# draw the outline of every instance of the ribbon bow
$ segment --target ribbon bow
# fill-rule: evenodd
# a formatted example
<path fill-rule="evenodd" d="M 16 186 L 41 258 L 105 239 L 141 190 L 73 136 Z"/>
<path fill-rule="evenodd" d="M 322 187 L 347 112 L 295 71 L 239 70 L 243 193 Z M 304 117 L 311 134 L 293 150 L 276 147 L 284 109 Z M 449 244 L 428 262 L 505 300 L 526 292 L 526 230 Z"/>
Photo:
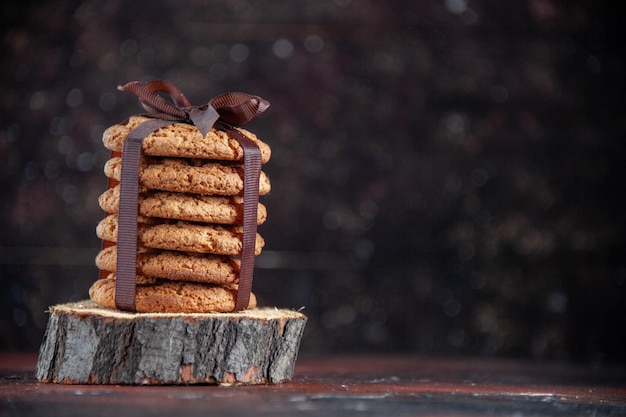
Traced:
<path fill-rule="evenodd" d="M 166 80 L 155 80 L 143 84 L 137 81 L 131 82 L 118 87 L 119 90 L 129 92 L 138 96 L 141 104 L 151 117 L 178 122 L 193 123 L 205 136 L 217 120 L 232 126 L 243 126 L 259 116 L 268 109 L 270 103 L 260 97 L 238 92 L 229 92 L 213 98 L 207 104 L 200 106 L 192 106 L 188 100 L 178 88 Z M 167 93 L 175 104 L 164 99 L 158 92 Z"/>
<path fill-rule="evenodd" d="M 228 132 L 239 142 L 244 152 L 244 182 L 243 227 L 241 262 L 239 274 L 239 287 L 234 311 L 246 309 L 249 302 L 254 264 L 257 220 L 259 179 L 261 168 L 261 152 L 256 144 L 232 126 L 245 125 L 266 111 L 271 103 L 259 97 L 237 92 L 225 93 L 212 99 L 206 104 L 194 107 L 177 87 L 165 80 L 155 80 L 144 84 L 134 81 L 118 87 L 119 90 L 129 92 L 138 96 L 141 104 L 151 119 L 138 126 L 129 132 L 123 146 L 118 223 L 118 253 L 116 269 L 116 282 L 115 301 L 117 309 L 135 311 L 137 238 L 138 183 L 141 148 L 144 138 L 157 129 L 176 122 L 190 123 L 196 126 L 204 136 L 215 126 Z M 166 100 L 159 93 L 165 93 L 171 98 L 172 102 Z"/>

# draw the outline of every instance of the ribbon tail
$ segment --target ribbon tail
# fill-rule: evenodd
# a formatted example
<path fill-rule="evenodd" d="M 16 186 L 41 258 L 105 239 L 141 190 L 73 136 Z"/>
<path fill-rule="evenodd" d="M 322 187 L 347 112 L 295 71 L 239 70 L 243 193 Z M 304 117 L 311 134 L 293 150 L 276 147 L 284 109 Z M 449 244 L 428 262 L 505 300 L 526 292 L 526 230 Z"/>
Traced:
<path fill-rule="evenodd" d="M 189 110 L 189 116 L 194 125 L 198 128 L 204 137 L 207 134 L 217 121 L 219 117 L 219 115 L 215 108 L 210 104 L 205 105 L 207 106 L 198 107 L 194 107 Z"/>

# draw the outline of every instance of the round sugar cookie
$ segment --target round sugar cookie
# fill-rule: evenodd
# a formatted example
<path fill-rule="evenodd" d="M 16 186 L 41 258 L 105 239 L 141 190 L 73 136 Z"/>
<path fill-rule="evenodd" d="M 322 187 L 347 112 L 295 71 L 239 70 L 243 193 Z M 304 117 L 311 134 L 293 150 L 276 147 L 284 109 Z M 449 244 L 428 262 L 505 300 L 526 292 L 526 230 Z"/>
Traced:
<path fill-rule="evenodd" d="M 209 159 L 218 160 L 239 161 L 243 160 L 243 149 L 233 135 L 227 132 L 213 128 L 204 137 L 195 125 L 181 123 L 173 123 L 159 129 L 145 137 L 142 144 L 142 152 L 146 155 Z M 131 130 L 150 118 L 143 116 L 132 116 L 125 122 L 111 126 L 104 131 L 102 139 L 105 147 L 112 151 L 121 152 L 127 135 Z M 242 128 L 237 128 L 242 134 L 254 142 L 260 149 L 263 164 L 269 161 L 271 154 L 271 148 L 252 133 Z"/>
<path fill-rule="evenodd" d="M 139 247 L 137 255 L 137 274 L 142 276 L 174 280 L 222 284 L 238 283 L 239 275 L 240 261 L 232 257 L 214 255 L 161 250 Z M 100 270 L 116 272 L 117 254 L 117 246 L 113 245 L 100 251 L 96 258 L 96 264 Z"/>
<path fill-rule="evenodd" d="M 138 243 L 148 248 L 201 253 L 207 253 L 219 255 L 239 255 L 242 250 L 242 240 L 243 228 L 239 226 L 226 226 L 211 224 L 203 224 L 180 221 L 171 221 L 139 216 L 137 230 Z M 118 218 L 117 214 L 111 214 L 102 219 L 96 228 L 96 233 L 99 238 L 106 241 L 117 243 L 118 231 Z M 259 256 L 265 243 L 262 237 L 256 233 L 255 254 Z"/>
<path fill-rule="evenodd" d="M 213 195 L 238 195 L 243 192 L 244 178 L 244 171 L 243 166 L 235 164 L 224 164 L 202 160 L 177 158 L 141 157 L 141 162 L 139 176 L 139 185 L 147 188 L 174 192 Z M 107 161 L 104 167 L 105 176 L 119 181 L 121 174 L 121 157 L 113 157 Z M 259 195 L 264 195 L 270 192 L 271 186 L 269 179 L 265 173 L 261 171 L 259 179 Z"/>
<path fill-rule="evenodd" d="M 229 312 L 234 310 L 238 288 L 235 284 L 227 286 L 164 280 L 157 280 L 156 282 L 147 284 L 137 284 L 136 289 L 135 303 L 136 311 L 140 313 L 192 313 Z M 90 298 L 102 307 L 115 309 L 115 278 L 97 279 L 92 285 L 89 291 Z M 248 309 L 256 308 L 256 297 L 251 292 Z"/>
<path fill-rule="evenodd" d="M 139 214 L 143 216 L 222 224 L 243 224 L 243 196 L 214 196 L 194 194 L 177 193 L 162 191 L 148 190 L 140 193 L 138 197 L 139 209 Z M 117 185 L 106 190 L 99 198 L 100 207 L 107 213 L 118 213 L 119 207 L 120 187 Z M 258 207 L 257 225 L 264 223 L 267 217 L 267 211 L 265 206 L 259 202 Z"/>

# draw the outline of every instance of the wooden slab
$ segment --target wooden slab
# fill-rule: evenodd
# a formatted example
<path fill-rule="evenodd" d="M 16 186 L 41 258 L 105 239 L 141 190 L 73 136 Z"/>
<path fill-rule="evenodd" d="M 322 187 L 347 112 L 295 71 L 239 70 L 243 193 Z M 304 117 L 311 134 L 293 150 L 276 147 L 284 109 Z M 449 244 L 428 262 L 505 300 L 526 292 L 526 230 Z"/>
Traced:
<path fill-rule="evenodd" d="M 242 312 L 197 314 L 130 313 L 102 308 L 90 301 L 64 304 L 51 307 L 47 329 L 40 349 L 37 367 L 38 381 L 68 384 L 188 384 L 207 383 L 228 385 L 278 383 L 292 378 L 300 342 L 307 319 L 305 315 L 292 310 L 272 308 L 259 308 Z"/>

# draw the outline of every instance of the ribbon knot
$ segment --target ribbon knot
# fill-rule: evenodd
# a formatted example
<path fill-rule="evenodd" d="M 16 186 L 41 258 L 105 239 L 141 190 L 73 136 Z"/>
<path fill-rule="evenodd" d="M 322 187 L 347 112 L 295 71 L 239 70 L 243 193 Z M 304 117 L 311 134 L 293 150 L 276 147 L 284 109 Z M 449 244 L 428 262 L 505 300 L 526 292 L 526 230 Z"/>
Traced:
<path fill-rule="evenodd" d="M 144 137 L 158 129 L 174 122 L 192 123 L 205 136 L 214 125 L 232 135 L 243 149 L 244 172 L 242 249 L 239 276 L 239 285 L 234 310 L 238 311 L 247 308 L 251 290 L 254 265 L 257 221 L 259 179 L 261 168 L 261 153 L 257 145 L 232 126 L 243 126 L 263 113 L 269 106 L 269 102 L 257 96 L 236 92 L 226 93 L 213 98 L 206 104 L 199 106 L 193 106 L 178 88 L 165 80 L 156 80 L 143 84 L 136 81 L 117 87 L 122 91 L 130 92 L 138 96 L 141 104 L 151 119 L 146 121 L 129 132 L 123 145 L 118 222 L 118 230 L 115 303 L 118 309 L 135 312 L 136 277 L 138 187 L 141 149 Z M 171 98 L 171 102 L 162 97 L 159 93 L 165 93 Z"/>

